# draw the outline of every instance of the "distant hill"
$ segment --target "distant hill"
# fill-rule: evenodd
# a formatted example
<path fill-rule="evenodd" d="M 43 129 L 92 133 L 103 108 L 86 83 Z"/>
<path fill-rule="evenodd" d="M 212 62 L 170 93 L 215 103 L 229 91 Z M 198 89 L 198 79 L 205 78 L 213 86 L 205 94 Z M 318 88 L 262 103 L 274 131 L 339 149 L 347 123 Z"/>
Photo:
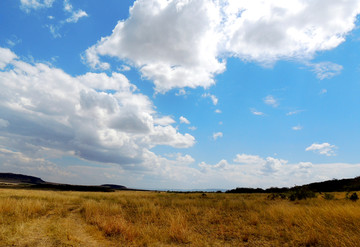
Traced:
<path fill-rule="evenodd" d="M 112 184 L 103 184 L 100 186 L 110 188 L 116 190 L 127 190 L 128 188 L 124 186 L 120 185 Z"/>
<path fill-rule="evenodd" d="M 250 188 L 238 187 L 238 188 L 226 191 L 226 193 L 282 193 L 296 190 L 301 189 L 305 189 L 310 190 L 314 192 L 332 192 L 355 191 L 360 191 L 360 177 L 356 177 L 349 179 L 336 179 L 302 185 L 303 186 L 296 186 L 288 188 L 286 187 L 282 188 L 278 188 L 274 187 L 266 189 L 258 188 Z"/>
<path fill-rule="evenodd" d="M 47 183 L 41 179 L 37 177 L 19 174 L 7 173 L 0 173 L 0 182 L 7 183 L 17 183 L 36 184 L 40 184 Z"/>
<path fill-rule="evenodd" d="M 19 188 L 32 189 L 54 190 L 65 191 L 81 191 L 108 192 L 112 192 L 116 190 L 133 190 L 121 185 L 107 184 L 98 186 L 96 185 L 78 185 L 66 184 L 47 182 L 37 177 L 20 174 L 6 173 L 0 173 L 0 186 L 3 187 Z"/>

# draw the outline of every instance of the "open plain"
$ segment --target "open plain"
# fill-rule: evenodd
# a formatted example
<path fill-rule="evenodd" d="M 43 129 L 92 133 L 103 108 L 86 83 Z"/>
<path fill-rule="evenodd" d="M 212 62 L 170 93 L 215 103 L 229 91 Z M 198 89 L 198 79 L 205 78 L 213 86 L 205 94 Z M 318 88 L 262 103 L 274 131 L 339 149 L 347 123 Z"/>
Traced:
<path fill-rule="evenodd" d="M 327 201 L 321 193 L 315 198 L 293 201 L 282 199 L 269 199 L 268 194 L 184 193 L 122 191 L 110 193 L 98 192 L 67 192 L 34 190 L 0 189 L 0 246 L 360 246 L 360 203 L 351 201 L 345 198 L 345 193 L 331 193 L 335 197 Z"/>

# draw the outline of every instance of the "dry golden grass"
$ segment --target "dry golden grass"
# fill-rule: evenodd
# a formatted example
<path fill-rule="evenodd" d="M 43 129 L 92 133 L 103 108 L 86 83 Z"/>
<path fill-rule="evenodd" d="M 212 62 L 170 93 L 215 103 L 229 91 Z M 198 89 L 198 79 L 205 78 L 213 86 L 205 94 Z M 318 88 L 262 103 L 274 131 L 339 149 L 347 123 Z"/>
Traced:
<path fill-rule="evenodd" d="M 354 202 L 345 199 L 345 193 L 336 193 L 334 200 L 324 200 L 321 196 L 303 201 L 271 200 L 267 199 L 265 194 L 231 194 L 209 193 L 205 196 L 193 193 L 187 194 L 125 191 L 112 193 L 62 192 L 0 189 L 0 246 L 176 246 L 180 245 L 185 246 L 360 246 L 360 202 Z"/>

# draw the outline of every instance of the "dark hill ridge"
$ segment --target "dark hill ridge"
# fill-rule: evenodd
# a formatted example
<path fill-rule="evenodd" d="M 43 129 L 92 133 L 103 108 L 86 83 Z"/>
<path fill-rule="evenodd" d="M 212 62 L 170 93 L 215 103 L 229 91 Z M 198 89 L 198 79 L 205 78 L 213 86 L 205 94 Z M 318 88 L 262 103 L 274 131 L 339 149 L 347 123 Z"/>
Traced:
<path fill-rule="evenodd" d="M 0 173 L 0 182 L 13 183 L 23 183 L 36 184 L 40 184 L 47 183 L 41 179 L 37 177 L 19 174 L 7 173 Z"/>
<path fill-rule="evenodd" d="M 125 186 L 113 184 L 103 184 L 100 186 L 105 187 L 106 187 L 117 190 L 127 190 L 127 188 Z"/>
<path fill-rule="evenodd" d="M 282 188 L 274 188 L 274 187 L 266 189 L 256 188 L 238 188 L 226 191 L 226 193 L 282 193 L 296 190 L 303 189 L 309 190 L 315 192 L 333 192 L 356 191 L 360 191 L 360 176 L 355 178 L 347 179 L 339 179 L 341 180 L 336 179 L 319 182 L 312 183 L 300 186 L 296 186 L 289 188 L 286 187 Z"/>
<path fill-rule="evenodd" d="M 78 185 L 66 184 L 47 182 L 37 177 L 20 174 L 6 173 L 0 173 L 0 184 L 3 183 L 2 187 L 7 187 L 10 183 L 12 188 L 17 188 L 40 189 L 48 190 L 71 191 L 83 191 L 106 192 L 112 192 L 116 190 L 132 190 L 124 186 L 120 185 L 109 184 L 100 186 L 92 185 L 91 186 L 85 185 Z"/>

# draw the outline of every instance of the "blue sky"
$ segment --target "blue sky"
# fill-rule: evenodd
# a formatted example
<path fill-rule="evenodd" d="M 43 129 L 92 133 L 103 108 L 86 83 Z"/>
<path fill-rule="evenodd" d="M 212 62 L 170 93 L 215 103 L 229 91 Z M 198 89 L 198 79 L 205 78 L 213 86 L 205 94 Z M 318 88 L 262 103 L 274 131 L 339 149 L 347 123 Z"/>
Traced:
<path fill-rule="evenodd" d="M 360 89 L 360 36 L 358 16 L 360 12 L 360 1 L 258 0 L 254 1 L 210 0 L 193 1 L 189 0 L 88 1 L 56 0 L 5 0 L 0 3 L 0 109 L 0 171 L 39 176 L 46 180 L 66 183 L 87 184 L 114 183 L 136 188 L 163 189 L 197 189 L 216 188 L 288 186 L 335 178 L 360 176 L 360 162 L 358 157 Z"/>

